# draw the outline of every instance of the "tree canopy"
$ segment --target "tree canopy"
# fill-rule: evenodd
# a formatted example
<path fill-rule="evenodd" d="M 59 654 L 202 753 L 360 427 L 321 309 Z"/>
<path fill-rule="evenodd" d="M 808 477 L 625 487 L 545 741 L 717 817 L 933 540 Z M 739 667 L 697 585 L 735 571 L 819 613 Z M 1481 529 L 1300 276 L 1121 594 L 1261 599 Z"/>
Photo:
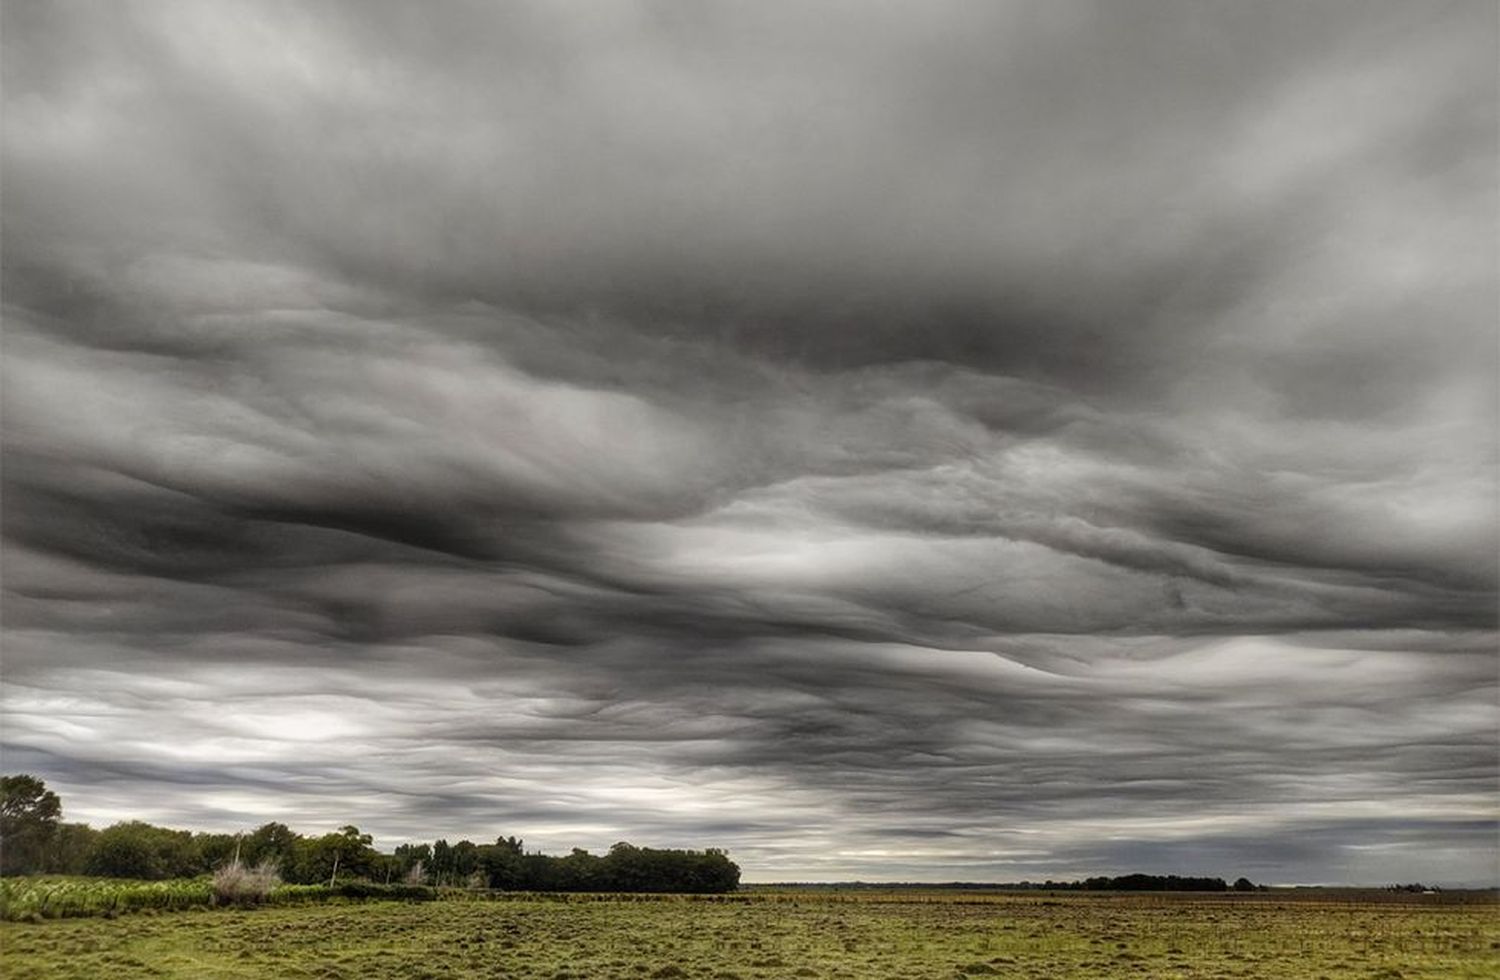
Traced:
<path fill-rule="evenodd" d="M 0 850 L 0 874 L 24 873 L 24 869 L 35 866 L 44 861 L 46 850 L 56 835 L 61 813 L 61 802 L 57 795 L 46 788 L 42 780 L 28 774 L 0 777 L 0 840 L 5 844 Z"/>
<path fill-rule="evenodd" d="M 269 862 L 287 882 L 307 884 L 348 880 L 392 881 L 514 890 L 577 891 L 721 892 L 736 888 L 740 869 L 718 848 L 703 851 L 645 848 L 619 842 L 603 857 L 576 848 L 562 858 L 526 852 L 520 838 L 502 835 L 487 845 L 467 840 L 403 844 L 386 854 L 375 849 L 372 836 L 351 824 L 321 835 L 305 836 L 276 821 L 244 833 L 193 833 L 130 820 L 97 831 L 83 824 L 60 824 L 60 799 L 34 776 L 5 776 L 0 845 L 6 874 L 56 873 L 149 879 L 189 877 L 212 872 L 237 858 L 248 866 Z"/>

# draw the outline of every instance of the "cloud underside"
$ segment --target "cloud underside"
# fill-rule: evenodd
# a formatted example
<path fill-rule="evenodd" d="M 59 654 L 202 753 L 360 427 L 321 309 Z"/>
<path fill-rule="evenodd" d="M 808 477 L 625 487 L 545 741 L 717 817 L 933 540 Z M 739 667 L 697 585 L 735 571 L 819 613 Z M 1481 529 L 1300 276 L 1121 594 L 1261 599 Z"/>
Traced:
<path fill-rule="evenodd" d="M 1496 625 L 1495 14 L 1480 4 L 1250 9 L 1188 5 L 727 6 L 19 4 L 4 9 L 4 768 L 43 774 L 73 816 L 229 829 L 276 819 L 310 830 L 354 820 L 383 840 L 517 834 L 547 849 L 637 843 L 727 846 L 751 878 L 1031 878 L 1141 869 L 1290 881 L 1489 880 L 1495 864 Z"/>

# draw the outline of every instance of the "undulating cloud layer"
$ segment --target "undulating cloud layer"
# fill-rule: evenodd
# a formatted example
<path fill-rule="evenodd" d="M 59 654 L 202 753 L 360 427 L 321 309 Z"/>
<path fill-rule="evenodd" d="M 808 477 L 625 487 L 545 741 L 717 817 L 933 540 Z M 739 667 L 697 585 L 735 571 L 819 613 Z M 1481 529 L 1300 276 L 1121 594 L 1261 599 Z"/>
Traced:
<path fill-rule="evenodd" d="M 4 5 L 4 770 L 37 772 L 63 795 L 68 818 L 233 829 L 276 819 L 309 831 L 355 821 L 388 846 L 408 838 L 514 835 L 547 850 L 614 843 L 727 847 L 752 879 L 1018 879 L 1143 870 L 1295 881 L 1496 881 L 1497 675 L 1496 11 L 1491 3 L 723 3 L 13 2 Z"/>

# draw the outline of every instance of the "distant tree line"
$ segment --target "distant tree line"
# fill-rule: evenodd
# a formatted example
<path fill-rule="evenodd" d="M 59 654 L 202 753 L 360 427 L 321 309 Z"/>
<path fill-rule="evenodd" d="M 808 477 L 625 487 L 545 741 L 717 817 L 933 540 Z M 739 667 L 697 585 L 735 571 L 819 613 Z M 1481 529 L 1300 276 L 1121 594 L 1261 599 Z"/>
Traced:
<path fill-rule="evenodd" d="M 1148 891 L 1229 891 L 1244 892 L 1269 890 L 1263 885 L 1258 885 L 1243 877 L 1228 885 L 1223 878 L 1168 876 L 1132 874 L 1118 877 L 1096 877 L 1075 881 L 1038 881 L 1024 880 L 1017 882 L 867 882 L 859 881 L 828 883 L 784 883 L 773 886 L 779 890 L 872 890 L 909 889 L 963 891 L 1048 891 L 1071 890 Z"/>
<path fill-rule="evenodd" d="M 1100 876 L 1088 878 L 1071 887 L 1086 890 L 1134 891 L 1170 891 L 1223 892 L 1231 890 L 1231 886 L 1222 878 L 1169 875 L 1151 875 L 1138 873 L 1115 877 Z M 1256 888 L 1248 879 L 1239 878 L 1232 887 L 1236 891 L 1252 891 Z"/>
<path fill-rule="evenodd" d="M 1242 877 L 1230 884 L 1220 877 L 1201 877 L 1134 873 L 1121 876 L 1096 876 L 1081 880 L 1063 881 L 1047 880 L 998 883 L 953 882 L 938 884 L 921 884 L 913 887 L 963 890 L 1027 890 L 1134 891 L 1245 892 L 1265 889 Z M 891 884 L 873 884 L 855 883 L 846 887 L 889 888 Z"/>
<path fill-rule="evenodd" d="M 544 891 L 727 892 L 737 888 L 740 871 L 723 850 L 652 849 L 618 842 L 603 856 L 576 849 L 564 858 L 526 852 L 520 839 L 504 836 L 487 845 L 468 841 L 403 844 L 387 855 L 373 848 L 371 836 L 350 825 L 320 836 L 305 836 L 276 821 L 246 833 L 193 833 L 130 820 L 97 831 L 86 824 L 61 822 L 61 800 L 35 776 L 0 776 L 0 875 L 49 873 L 145 879 L 181 878 L 209 874 L 236 860 L 247 867 L 270 863 L 284 881 L 301 884 L 354 880 Z"/>
<path fill-rule="evenodd" d="M 1053 881 L 1035 882 L 1027 881 L 999 886 L 1006 889 L 1031 890 L 1147 891 L 1224 892 L 1228 891 L 1243 892 L 1265 890 L 1265 886 L 1257 885 L 1242 876 L 1231 884 L 1219 877 L 1164 875 L 1134 873 L 1121 876 L 1096 876 L 1077 881 Z"/>

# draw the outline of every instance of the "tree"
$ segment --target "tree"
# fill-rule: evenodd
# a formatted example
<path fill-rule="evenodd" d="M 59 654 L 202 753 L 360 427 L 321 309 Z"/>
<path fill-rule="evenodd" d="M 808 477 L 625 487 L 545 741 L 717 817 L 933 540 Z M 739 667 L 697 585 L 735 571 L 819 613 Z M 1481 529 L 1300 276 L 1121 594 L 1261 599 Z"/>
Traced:
<path fill-rule="evenodd" d="M 139 821 L 116 823 L 99 833 L 84 862 L 84 869 L 87 874 L 107 877 L 157 879 L 195 876 L 200 870 L 200 863 L 191 833 L 155 826 Z"/>
<path fill-rule="evenodd" d="M 297 883 L 309 884 L 327 882 L 335 878 L 369 878 L 376 872 L 379 856 L 371 846 L 372 835 L 361 833 L 356 826 L 346 825 L 338 831 L 315 838 L 298 838 L 294 856 L 290 863 L 288 878 Z"/>
<path fill-rule="evenodd" d="M 453 849 L 445 839 L 439 839 L 434 844 L 432 850 L 432 863 L 431 870 L 436 884 L 440 885 L 447 884 L 453 873 Z"/>
<path fill-rule="evenodd" d="M 617 842 L 604 857 L 576 848 L 563 858 L 525 852 L 520 838 L 499 836 L 493 844 L 477 845 L 467 840 L 401 845 L 390 855 L 374 850 L 372 837 L 350 824 L 318 837 L 303 837 L 281 823 L 270 822 L 248 833 L 195 833 L 156 826 L 140 821 L 120 822 L 99 832 L 82 823 L 61 824 L 61 801 L 36 777 L 22 774 L 0 778 L 0 874 L 60 873 L 153 880 L 220 872 L 242 874 L 245 868 L 266 864 L 277 869 L 284 880 L 303 884 L 338 883 L 341 892 L 363 888 L 358 882 L 429 881 L 434 884 L 536 891 L 723 892 L 736 888 L 740 869 L 720 850 L 663 850 Z M 1151 878 L 1151 887 L 1191 887 L 1200 880 Z M 1212 880 L 1219 891 L 1225 887 L 1221 879 Z"/>
<path fill-rule="evenodd" d="M 1255 891 L 1256 887 L 1248 878 L 1242 876 L 1235 881 L 1232 887 L 1235 892 L 1250 892 Z"/>
<path fill-rule="evenodd" d="M 99 833 L 84 823 L 60 823 L 48 848 L 43 870 L 50 874 L 83 875 L 88 856 L 94 845 Z"/>
<path fill-rule="evenodd" d="M 244 837 L 241 842 L 241 860 L 248 866 L 256 866 L 267 861 L 273 862 L 285 877 L 289 874 L 291 861 L 294 856 L 300 836 L 285 825 L 277 822 L 268 822 Z"/>
<path fill-rule="evenodd" d="M 524 875 L 523 842 L 513 836 L 506 838 L 497 838 L 496 844 L 483 846 L 479 849 L 480 866 L 487 879 L 488 886 L 497 889 L 519 890 L 525 887 Z"/>
<path fill-rule="evenodd" d="M 24 874 L 40 872 L 47 847 L 55 834 L 61 814 L 61 803 L 56 794 L 46 789 L 43 781 L 31 775 L 0 776 L 0 874 Z"/>
<path fill-rule="evenodd" d="M 211 872 L 232 863 L 238 855 L 241 864 L 245 864 L 241 835 L 225 833 L 200 833 L 194 835 L 193 841 L 199 866 L 200 872 Z"/>
<path fill-rule="evenodd" d="M 163 866 L 147 838 L 138 828 L 142 825 L 116 824 L 100 832 L 85 861 L 85 873 L 96 876 L 143 879 L 159 879 L 167 876 Z"/>
<path fill-rule="evenodd" d="M 396 874 L 410 883 L 425 883 L 428 867 L 432 862 L 432 847 L 427 844 L 416 845 L 407 843 L 396 847 L 393 854 Z"/>
<path fill-rule="evenodd" d="M 462 840 L 453 846 L 451 851 L 452 877 L 455 884 L 471 884 L 474 875 L 479 870 L 480 862 L 479 848 L 470 840 Z"/>
<path fill-rule="evenodd" d="M 563 891 L 587 891 L 602 887 L 601 874 L 603 861 L 583 849 L 573 848 L 569 856 L 554 860 L 554 870 L 556 877 L 553 887 Z"/>

